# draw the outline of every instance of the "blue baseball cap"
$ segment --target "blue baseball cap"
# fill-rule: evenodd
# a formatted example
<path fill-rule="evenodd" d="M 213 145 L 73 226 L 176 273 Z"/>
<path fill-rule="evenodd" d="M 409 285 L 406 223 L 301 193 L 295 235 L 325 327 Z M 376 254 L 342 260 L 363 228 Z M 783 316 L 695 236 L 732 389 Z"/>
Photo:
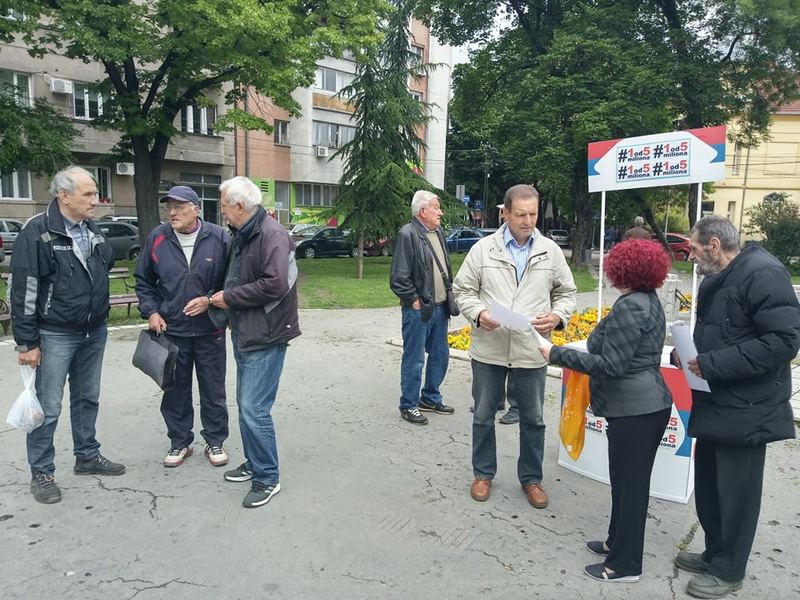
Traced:
<path fill-rule="evenodd" d="M 200 207 L 200 201 L 195 191 L 191 188 L 187 186 L 174 186 L 168 191 L 167 195 L 161 198 L 159 202 L 163 203 L 172 200 L 183 202 L 190 202 Z"/>

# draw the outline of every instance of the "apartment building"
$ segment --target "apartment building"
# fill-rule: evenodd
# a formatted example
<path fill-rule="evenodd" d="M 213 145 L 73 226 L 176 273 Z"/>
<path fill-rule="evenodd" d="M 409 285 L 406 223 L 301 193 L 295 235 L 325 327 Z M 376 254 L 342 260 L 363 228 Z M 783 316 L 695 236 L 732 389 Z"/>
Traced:
<path fill-rule="evenodd" d="M 800 100 L 780 107 L 773 116 L 768 140 L 753 148 L 747 148 L 728 142 L 726 150 L 726 180 L 715 183 L 713 192 L 703 204 L 703 214 L 711 213 L 728 217 L 740 231 L 747 222 L 746 210 L 764 201 L 765 197 L 774 192 L 788 193 L 791 201 L 800 203 Z"/>
<path fill-rule="evenodd" d="M 295 91 L 294 97 L 301 106 L 301 116 L 294 117 L 257 94 L 250 93 L 240 107 L 270 121 L 275 127 L 273 134 L 236 128 L 230 132 L 215 131 L 214 124 L 225 107 L 221 101 L 215 106 L 187 107 L 174 123 L 181 133 L 172 139 L 161 175 L 160 193 L 179 183 L 193 187 L 202 200 L 203 218 L 220 223 L 218 184 L 234 175 L 245 175 L 260 185 L 265 207 L 274 211 L 281 221 L 320 221 L 322 210 L 332 207 L 342 170 L 341 160 L 330 158 L 337 148 L 353 137 L 350 107 L 334 95 L 354 77 L 355 61 L 328 57 L 319 62 L 315 84 Z M 28 104 L 41 97 L 60 110 L 80 131 L 74 147 L 75 162 L 96 175 L 102 202 L 98 216 L 136 215 L 132 163 L 116 161 L 111 152 L 120 137 L 116 132 L 91 128 L 91 121 L 102 115 L 104 99 L 87 85 L 106 76 L 99 64 L 70 59 L 52 52 L 39 59 L 31 58 L 20 41 L 0 45 L 0 84 L 9 83 L 21 90 L 17 102 Z M 425 143 L 420 167 L 425 177 L 435 186 L 443 185 L 452 48 L 439 44 L 420 21 L 412 20 L 412 48 L 427 61 L 446 65 L 430 75 L 409 81 L 409 92 L 432 105 L 433 120 L 420 134 Z M 10 173 L 0 173 L 0 217 L 26 219 L 42 210 L 50 200 L 47 180 L 20 168 Z"/>

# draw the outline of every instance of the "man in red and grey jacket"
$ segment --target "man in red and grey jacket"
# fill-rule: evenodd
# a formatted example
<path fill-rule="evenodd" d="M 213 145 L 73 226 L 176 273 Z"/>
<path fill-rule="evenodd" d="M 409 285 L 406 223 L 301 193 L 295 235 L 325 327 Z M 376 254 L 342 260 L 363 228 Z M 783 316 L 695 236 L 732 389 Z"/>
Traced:
<path fill-rule="evenodd" d="M 222 227 L 200 219 L 200 201 L 194 190 L 186 186 L 174 186 L 160 201 L 166 205 L 168 221 L 156 227 L 149 235 L 135 272 L 140 313 L 152 331 L 163 333 L 179 348 L 174 387 L 163 393 L 161 408 L 171 446 L 163 461 L 164 467 L 178 467 L 192 454 L 194 412 L 192 394 L 192 368 L 196 367 L 200 398 L 201 434 L 206 443 L 204 453 L 213 466 L 224 466 L 229 460 L 222 446 L 229 433 L 225 387 L 226 351 L 224 330 L 214 325 L 207 314 L 212 294 L 223 287 L 230 235 Z"/>

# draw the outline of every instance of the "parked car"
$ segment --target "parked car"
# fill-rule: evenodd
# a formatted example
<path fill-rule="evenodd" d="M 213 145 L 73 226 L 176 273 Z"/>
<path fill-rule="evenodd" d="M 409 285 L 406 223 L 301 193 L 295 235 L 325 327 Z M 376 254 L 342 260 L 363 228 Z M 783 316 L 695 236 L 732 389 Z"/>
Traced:
<path fill-rule="evenodd" d="M 4 246 L 2 237 L 1 239 L 0 237 L 0 263 L 2 263 L 5 259 L 5 253 L 3 247 Z"/>
<path fill-rule="evenodd" d="M 22 228 L 23 224 L 21 221 L 13 219 L 0 219 L 0 240 L 2 240 L 4 251 L 10 253 L 13 248 L 13 244 L 19 232 Z"/>
<path fill-rule="evenodd" d="M 135 260 L 139 257 L 140 247 L 138 235 L 138 228 L 131 224 L 119 221 L 104 221 L 96 223 L 107 239 L 114 252 L 114 257 L 117 261 L 126 259 Z"/>
<path fill-rule="evenodd" d="M 316 258 L 326 256 L 356 256 L 357 250 L 353 244 L 349 231 L 343 230 L 333 227 L 324 227 L 310 236 L 302 237 L 295 237 L 296 249 L 296 256 L 299 258 Z"/>
<path fill-rule="evenodd" d="M 567 230 L 559 229 L 552 229 L 547 231 L 545 235 L 549 238 L 553 240 L 558 246 L 563 247 L 568 247 L 570 240 L 569 232 Z"/>
<path fill-rule="evenodd" d="M 499 228 L 478 228 L 477 230 L 485 237 L 489 235 L 491 235 L 497 232 Z"/>
<path fill-rule="evenodd" d="M 369 240 L 364 242 L 363 251 L 365 256 L 391 256 L 393 251 L 394 240 L 389 238 L 382 238 L 378 240 Z"/>
<path fill-rule="evenodd" d="M 473 245 L 484 236 L 477 228 L 458 228 L 448 235 L 446 239 L 447 247 L 448 252 L 455 253 L 463 253 L 468 252 Z"/>
<path fill-rule="evenodd" d="M 673 253 L 674 257 L 678 260 L 687 261 L 690 253 L 690 238 L 684 234 L 672 233 L 664 233 L 665 237 L 669 246 Z M 652 239 L 657 240 L 657 236 L 652 233 Z"/>
<path fill-rule="evenodd" d="M 287 223 L 283 225 L 292 237 L 310 233 L 315 233 L 324 226 L 311 223 Z"/>
<path fill-rule="evenodd" d="M 137 227 L 138 229 L 138 217 L 132 216 L 111 216 L 108 220 L 127 223 Z"/>

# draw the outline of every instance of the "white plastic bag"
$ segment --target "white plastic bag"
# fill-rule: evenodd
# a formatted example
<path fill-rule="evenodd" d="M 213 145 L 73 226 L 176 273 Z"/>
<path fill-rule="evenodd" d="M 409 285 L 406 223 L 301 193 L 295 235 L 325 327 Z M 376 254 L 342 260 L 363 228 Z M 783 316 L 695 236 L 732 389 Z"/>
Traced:
<path fill-rule="evenodd" d="M 25 388 L 19 395 L 9 411 L 6 421 L 9 425 L 29 433 L 34 429 L 41 425 L 44 419 L 44 413 L 36 394 L 35 386 L 36 374 L 36 369 L 26 365 L 20 365 L 20 370 Z"/>

